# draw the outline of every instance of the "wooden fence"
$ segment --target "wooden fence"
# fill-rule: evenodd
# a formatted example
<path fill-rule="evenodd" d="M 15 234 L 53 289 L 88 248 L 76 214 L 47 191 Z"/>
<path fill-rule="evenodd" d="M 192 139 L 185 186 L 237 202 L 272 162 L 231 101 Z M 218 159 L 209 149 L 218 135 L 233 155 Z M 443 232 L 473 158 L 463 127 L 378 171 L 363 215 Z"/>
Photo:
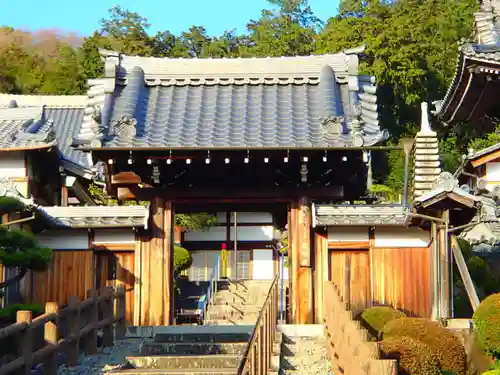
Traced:
<path fill-rule="evenodd" d="M 70 297 L 67 306 L 60 309 L 57 303 L 51 302 L 46 304 L 45 314 L 32 319 L 32 311 L 18 311 L 16 323 L 0 329 L 0 342 L 10 337 L 16 346 L 16 359 L 7 363 L 0 368 L 0 375 L 4 375 L 12 373 L 21 374 L 29 374 L 33 366 L 43 363 L 45 375 L 56 375 L 58 363 L 57 353 L 63 352 L 66 356 L 66 363 L 71 366 L 76 366 L 80 352 L 81 346 L 86 355 L 96 354 L 98 345 L 98 331 L 102 331 L 102 346 L 107 347 L 113 346 L 115 337 L 118 341 L 125 338 L 125 290 L 123 286 L 119 286 L 115 292 L 111 287 L 104 287 L 100 292 L 89 290 L 85 301 L 80 301 L 80 297 Z M 35 336 L 43 329 L 43 345 L 36 345 Z"/>
<path fill-rule="evenodd" d="M 380 350 L 377 342 L 370 342 L 368 332 L 361 326 L 359 321 L 354 320 L 353 313 L 347 309 L 347 304 L 340 296 L 338 288 L 331 281 L 326 281 L 324 287 L 324 317 L 326 333 L 326 342 L 329 355 L 334 373 L 342 373 L 345 375 L 398 375 L 398 366 L 396 360 L 386 360 L 380 359 Z"/>

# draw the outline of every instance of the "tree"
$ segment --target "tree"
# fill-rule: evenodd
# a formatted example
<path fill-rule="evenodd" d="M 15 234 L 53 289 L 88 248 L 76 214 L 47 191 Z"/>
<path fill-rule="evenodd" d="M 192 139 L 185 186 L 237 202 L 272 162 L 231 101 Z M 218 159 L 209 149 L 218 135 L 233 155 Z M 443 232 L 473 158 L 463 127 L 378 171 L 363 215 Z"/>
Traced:
<path fill-rule="evenodd" d="M 0 290 L 14 284 L 22 279 L 29 270 L 34 271 L 42 271 L 46 269 L 52 257 L 52 249 L 41 247 L 33 234 L 19 229 L 11 229 L 4 225 L 0 227 L 0 263 L 9 268 L 15 268 L 19 271 L 17 275 L 0 283 Z M 0 199 L 0 211 L 3 213 L 15 212 L 25 208 L 16 199 L 4 197 Z"/>

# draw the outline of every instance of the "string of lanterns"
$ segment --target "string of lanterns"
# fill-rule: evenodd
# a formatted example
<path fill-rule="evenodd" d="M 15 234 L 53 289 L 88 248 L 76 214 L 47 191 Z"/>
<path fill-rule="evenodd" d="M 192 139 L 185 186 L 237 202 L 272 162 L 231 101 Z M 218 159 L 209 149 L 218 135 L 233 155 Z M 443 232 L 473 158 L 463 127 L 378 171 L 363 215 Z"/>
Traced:
<path fill-rule="evenodd" d="M 363 151 L 363 162 L 368 163 L 371 155 L 369 151 Z M 210 156 L 210 152 L 209 150 L 205 159 L 205 164 L 210 164 L 212 160 Z M 247 151 L 247 155 L 244 159 L 244 163 L 246 164 L 250 163 L 250 153 Z M 131 151 L 127 162 L 130 166 L 134 162 L 132 158 L 132 153 Z M 282 159 L 284 163 L 288 163 L 290 159 L 288 151 L 286 156 Z M 173 162 L 170 151 L 170 156 L 166 160 L 166 164 L 171 165 Z M 306 163 L 309 161 L 309 157 L 305 156 L 301 158 L 302 163 Z M 325 164 L 328 160 L 326 150 L 322 159 Z M 188 165 L 192 163 L 192 158 L 186 158 L 184 162 Z M 231 159 L 227 157 L 223 160 L 225 164 L 230 164 Z M 268 156 L 263 158 L 264 163 L 269 163 L 270 159 Z M 146 163 L 150 166 L 153 162 L 153 160 L 148 158 Z M 344 163 L 348 160 L 347 156 L 343 156 L 341 159 Z M 114 160 L 109 158 L 108 163 L 110 165 L 114 164 Z"/>

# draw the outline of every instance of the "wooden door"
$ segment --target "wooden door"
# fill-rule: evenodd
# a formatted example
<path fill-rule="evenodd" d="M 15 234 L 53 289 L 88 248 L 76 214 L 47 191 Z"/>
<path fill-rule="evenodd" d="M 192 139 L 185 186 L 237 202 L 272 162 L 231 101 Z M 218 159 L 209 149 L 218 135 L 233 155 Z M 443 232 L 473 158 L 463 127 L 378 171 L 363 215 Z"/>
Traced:
<path fill-rule="evenodd" d="M 107 251 L 105 252 L 96 252 L 96 285 L 99 289 L 105 286 L 111 286 L 115 287 L 120 284 L 125 285 L 126 295 L 126 316 L 127 324 L 132 325 L 133 323 L 134 311 L 134 284 L 135 280 L 134 271 L 134 251 L 120 252 L 115 252 Z"/>
<path fill-rule="evenodd" d="M 362 312 L 365 308 L 370 307 L 371 303 L 370 259 L 368 250 L 330 250 L 330 279 L 337 287 L 341 295 L 345 300 L 349 301 L 350 307 L 354 314 Z"/>

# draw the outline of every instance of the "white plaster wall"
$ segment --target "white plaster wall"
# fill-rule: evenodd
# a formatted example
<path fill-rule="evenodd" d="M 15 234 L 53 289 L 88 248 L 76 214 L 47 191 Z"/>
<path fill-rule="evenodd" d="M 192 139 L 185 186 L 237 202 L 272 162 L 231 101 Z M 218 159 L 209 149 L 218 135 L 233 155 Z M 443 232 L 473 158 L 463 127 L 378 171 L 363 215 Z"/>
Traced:
<path fill-rule="evenodd" d="M 369 242 L 369 227 L 340 227 L 332 226 L 328 228 L 328 242 Z"/>
<path fill-rule="evenodd" d="M 27 177 L 27 172 L 25 166 L 24 152 L 19 152 L 4 153 L 0 159 L 0 178 L 12 178 Z"/>
<path fill-rule="evenodd" d="M 131 228 L 127 228 L 125 229 L 107 229 L 95 230 L 94 235 L 94 244 L 130 244 L 128 243 L 135 244 L 135 231 Z"/>
<path fill-rule="evenodd" d="M 185 232 L 184 237 L 184 241 L 226 241 L 226 227 L 220 227 L 216 226 L 210 228 L 206 231 L 191 231 Z"/>
<path fill-rule="evenodd" d="M 237 223 L 273 223 L 273 217 L 271 213 L 265 212 L 237 212 Z M 217 219 L 219 223 L 226 223 L 226 212 L 222 212 L 217 214 Z M 231 217 L 230 222 L 234 224 L 234 214 L 235 213 L 231 212 Z"/>
<path fill-rule="evenodd" d="M 486 188 L 491 191 L 497 186 L 500 185 L 500 162 L 488 162 L 490 163 L 486 163 L 486 175 L 485 173 L 484 179 L 487 183 L 487 184 Z"/>
<path fill-rule="evenodd" d="M 237 237 L 238 241 L 270 241 L 273 239 L 274 231 L 274 226 L 239 226 L 237 229 Z M 198 231 L 186 232 L 184 235 L 184 241 L 226 241 L 226 227 L 213 227 L 206 231 Z M 231 240 L 234 240 L 234 228 L 230 227 Z"/>
<path fill-rule="evenodd" d="M 37 238 L 41 245 L 56 250 L 84 250 L 88 249 L 89 241 L 88 232 L 85 228 L 81 230 L 73 229 L 71 230 L 55 230 L 45 231 L 37 235 Z"/>
<path fill-rule="evenodd" d="M 270 226 L 241 226 L 237 227 L 237 241 L 269 241 L 273 240 L 274 230 L 274 226 L 268 225 Z M 234 228 L 230 228 L 230 236 L 231 240 L 234 240 Z"/>
<path fill-rule="evenodd" d="M 255 280 L 272 280 L 274 276 L 273 250 L 274 249 L 254 249 L 253 252 L 253 273 L 252 278 Z"/>
<path fill-rule="evenodd" d="M 430 240 L 430 233 L 427 231 L 421 230 L 417 228 L 375 228 L 375 236 L 374 247 L 389 248 L 407 248 L 428 247 Z"/>

